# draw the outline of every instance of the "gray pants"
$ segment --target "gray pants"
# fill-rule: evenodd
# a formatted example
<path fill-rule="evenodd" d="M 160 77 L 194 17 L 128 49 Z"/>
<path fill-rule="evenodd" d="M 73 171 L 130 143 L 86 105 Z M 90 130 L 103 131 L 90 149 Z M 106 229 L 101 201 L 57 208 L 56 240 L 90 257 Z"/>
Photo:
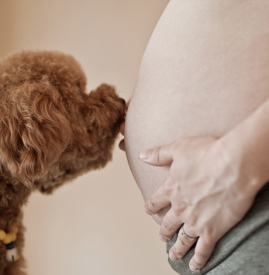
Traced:
<path fill-rule="evenodd" d="M 200 270 L 193 272 L 189 269 L 188 264 L 194 252 L 194 247 L 187 253 L 183 259 L 176 261 L 168 260 L 173 269 L 182 275 L 196 274 L 199 275 L 203 274 L 212 275 L 229 275 L 233 274 L 240 275 L 269 275 L 269 185 L 268 183 L 258 195 L 252 207 L 243 220 L 225 235 L 217 244 L 213 254 L 207 264 Z M 177 239 L 177 233 L 167 245 L 167 253 Z"/>

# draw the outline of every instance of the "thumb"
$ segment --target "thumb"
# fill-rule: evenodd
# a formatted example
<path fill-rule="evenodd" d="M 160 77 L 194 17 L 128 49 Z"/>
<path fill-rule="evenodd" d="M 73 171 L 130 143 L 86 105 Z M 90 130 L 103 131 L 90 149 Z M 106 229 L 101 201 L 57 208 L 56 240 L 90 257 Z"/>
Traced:
<path fill-rule="evenodd" d="M 145 162 L 151 165 L 158 166 L 170 166 L 173 160 L 172 153 L 172 145 L 166 145 L 164 146 L 158 147 L 150 149 L 143 150 L 140 154 L 140 158 Z"/>

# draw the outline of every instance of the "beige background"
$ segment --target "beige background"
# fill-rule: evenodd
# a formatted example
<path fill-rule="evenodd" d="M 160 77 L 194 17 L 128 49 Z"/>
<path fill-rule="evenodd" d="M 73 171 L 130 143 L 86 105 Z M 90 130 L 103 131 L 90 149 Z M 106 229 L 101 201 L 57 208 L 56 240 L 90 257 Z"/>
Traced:
<path fill-rule="evenodd" d="M 25 224 L 27 228 L 25 254 L 28 260 L 28 275 L 56 275 L 60 274 L 71 275 L 98 274 L 127 275 L 164 275 L 175 274 L 168 264 L 164 244 L 159 241 L 158 234 L 159 227 L 144 213 L 142 196 L 133 179 L 123 153 L 115 147 L 114 160 L 103 170 L 87 174 L 57 191 L 51 196 L 47 197 L 37 193 L 32 195 L 25 209 Z M 141 58 L 150 36 L 159 17 L 169 0 L 48 0 L 44 1 L 28 0 L 0 0 L 0 56 L 22 49 L 54 49 L 73 54 L 83 66 L 88 77 L 88 89 L 94 88 L 103 81 L 116 85 L 122 97 L 128 99 L 133 91 Z"/>

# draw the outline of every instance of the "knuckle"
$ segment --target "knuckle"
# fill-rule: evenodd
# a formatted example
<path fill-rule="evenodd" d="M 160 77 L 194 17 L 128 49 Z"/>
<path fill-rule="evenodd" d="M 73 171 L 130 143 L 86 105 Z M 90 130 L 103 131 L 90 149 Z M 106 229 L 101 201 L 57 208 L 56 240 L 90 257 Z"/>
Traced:
<path fill-rule="evenodd" d="M 170 197 L 170 196 L 173 192 L 173 188 L 174 190 L 173 185 L 171 182 L 167 182 L 166 184 L 165 182 L 164 189 L 164 195 L 168 197 Z"/>
<path fill-rule="evenodd" d="M 190 244 L 186 241 L 180 238 L 178 238 L 178 244 L 184 247 L 190 247 Z"/>
<path fill-rule="evenodd" d="M 171 231 L 172 229 L 172 228 L 169 223 L 168 223 L 165 221 L 163 221 L 162 225 L 162 229 L 163 229 L 167 231 Z"/>
<path fill-rule="evenodd" d="M 175 226 L 166 221 L 163 221 L 162 225 L 161 230 L 163 234 L 167 235 L 167 232 L 171 233 L 176 231 Z"/>
<path fill-rule="evenodd" d="M 216 241 L 217 241 L 214 235 L 212 234 L 206 234 L 208 235 L 203 235 L 203 242 L 206 247 L 211 247 L 215 246 Z"/>
<path fill-rule="evenodd" d="M 185 254 L 186 253 L 182 253 L 184 252 L 178 249 L 174 248 L 172 252 L 173 252 L 173 253 L 178 259 L 182 258 Z"/>
<path fill-rule="evenodd" d="M 147 202 L 148 209 L 154 209 L 158 206 L 157 205 L 153 198 L 151 197 L 148 202 L 148 204 Z"/>
<path fill-rule="evenodd" d="M 170 240 L 171 239 L 167 237 L 164 233 L 160 231 L 159 236 L 161 240 L 165 242 L 169 242 Z"/>
<path fill-rule="evenodd" d="M 177 216 L 180 216 L 184 210 L 185 210 L 186 206 L 179 204 L 175 205 L 173 207 L 174 214 Z"/>
<path fill-rule="evenodd" d="M 176 192 L 175 187 L 173 181 L 172 182 L 171 178 L 170 178 L 165 182 L 163 191 L 165 196 L 170 197 L 173 193 L 175 190 Z"/>
<path fill-rule="evenodd" d="M 157 147 L 156 149 L 155 147 L 154 153 L 154 157 L 156 162 L 159 163 L 160 161 L 161 147 Z"/>
<path fill-rule="evenodd" d="M 195 253 L 197 257 L 195 258 L 202 259 L 207 259 L 209 256 L 209 254 L 204 252 L 198 251 L 195 252 Z"/>

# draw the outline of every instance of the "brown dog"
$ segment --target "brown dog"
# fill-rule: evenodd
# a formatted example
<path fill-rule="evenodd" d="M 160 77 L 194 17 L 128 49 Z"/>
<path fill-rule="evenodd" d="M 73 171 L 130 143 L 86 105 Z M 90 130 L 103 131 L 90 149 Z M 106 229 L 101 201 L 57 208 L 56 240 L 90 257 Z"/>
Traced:
<path fill-rule="evenodd" d="M 88 171 L 104 167 L 111 158 L 113 146 L 121 123 L 124 119 L 125 113 L 125 102 L 118 97 L 113 87 L 103 84 L 89 94 L 85 93 L 86 79 L 80 66 L 73 57 L 57 52 L 39 52 L 25 51 L 9 56 L 0 62 L 0 275 L 23 275 L 24 261 L 22 254 L 23 243 L 22 208 L 31 192 L 36 189 L 44 193 L 51 193 L 54 189 Z M 17 249 L 20 256 L 18 260 Z"/>

